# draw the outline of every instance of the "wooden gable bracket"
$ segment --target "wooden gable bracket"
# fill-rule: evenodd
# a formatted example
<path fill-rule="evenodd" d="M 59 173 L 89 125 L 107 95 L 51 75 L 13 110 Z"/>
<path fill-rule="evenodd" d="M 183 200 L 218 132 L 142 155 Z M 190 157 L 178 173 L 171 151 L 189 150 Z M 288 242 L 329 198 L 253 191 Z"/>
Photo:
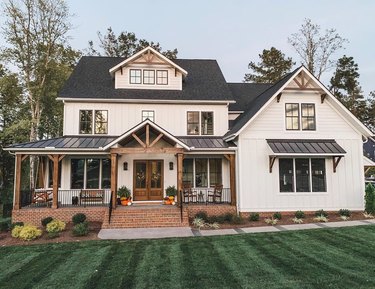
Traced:
<path fill-rule="evenodd" d="M 325 99 L 327 95 L 326 93 L 322 94 L 321 95 L 321 103 L 323 104 Z"/>
<path fill-rule="evenodd" d="M 272 169 L 275 161 L 277 157 L 278 156 L 269 156 L 269 173 L 272 173 Z"/>
<path fill-rule="evenodd" d="M 281 102 L 280 101 L 280 99 L 282 95 L 282 93 L 279 93 L 277 96 L 277 103 Z"/>
<path fill-rule="evenodd" d="M 342 157 L 343 156 L 333 156 L 333 172 L 336 173 L 336 170 L 339 163 Z"/>
<path fill-rule="evenodd" d="M 146 148 L 146 144 L 134 133 L 132 133 L 133 138 L 144 148 Z"/>

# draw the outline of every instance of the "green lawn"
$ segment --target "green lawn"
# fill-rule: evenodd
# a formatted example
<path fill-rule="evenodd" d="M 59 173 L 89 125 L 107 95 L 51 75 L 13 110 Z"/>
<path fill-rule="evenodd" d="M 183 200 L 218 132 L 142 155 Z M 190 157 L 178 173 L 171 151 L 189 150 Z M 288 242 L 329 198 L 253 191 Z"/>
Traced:
<path fill-rule="evenodd" d="M 375 226 L 363 226 L 362 227 L 335 229 L 239 235 L 234 236 L 128 241 L 101 241 L 10 247 L 0 248 L 0 288 L 178 288 L 357 288 L 375 288 Z"/>

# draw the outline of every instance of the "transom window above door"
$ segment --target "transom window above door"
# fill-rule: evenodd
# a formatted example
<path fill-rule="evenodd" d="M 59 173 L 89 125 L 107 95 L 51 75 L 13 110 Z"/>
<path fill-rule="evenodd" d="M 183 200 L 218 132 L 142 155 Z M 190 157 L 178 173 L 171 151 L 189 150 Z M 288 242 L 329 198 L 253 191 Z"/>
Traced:
<path fill-rule="evenodd" d="M 306 131 L 309 130 L 316 130 L 315 104 L 307 103 L 302 103 L 301 105 L 298 103 L 285 103 L 285 120 L 286 130 L 300 130 L 301 128 Z"/>
<path fill-rule="evenodd" d="M 197 111 L 190 111 L 188 112 L 187 113 L 187 134 L 190 135 L 213 135 L 214 126 L 213 113 L 214 112 L 201 111 L 203 112 Z"/>

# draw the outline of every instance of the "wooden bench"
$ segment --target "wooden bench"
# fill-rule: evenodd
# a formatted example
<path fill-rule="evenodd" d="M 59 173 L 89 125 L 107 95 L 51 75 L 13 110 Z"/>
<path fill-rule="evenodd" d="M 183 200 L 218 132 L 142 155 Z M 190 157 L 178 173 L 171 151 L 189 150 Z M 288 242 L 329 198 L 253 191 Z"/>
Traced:
<path fill-rule="evenodd" d="M 99 203 L 104 204 L 104 190 L 92 189 L 82 189 L 80 193 L 80 205 L 85 204 L 83 205 L 90 204 L 95 204 Z"/>

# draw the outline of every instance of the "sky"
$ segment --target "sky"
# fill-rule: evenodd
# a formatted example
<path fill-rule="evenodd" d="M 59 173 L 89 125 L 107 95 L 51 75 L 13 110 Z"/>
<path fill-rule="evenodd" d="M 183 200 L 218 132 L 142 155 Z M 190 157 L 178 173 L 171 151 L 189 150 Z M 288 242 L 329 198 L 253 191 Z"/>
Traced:
<path fill-rule="evenodd" d="M 71 20 L 74 28 L 70 33 L 70 44 L 77 49 L 85 49 L 89 40 L 97 41 L 97 31 L 105 32 L 110 25 L 117 35 L 122 31 L 134 32 L 137 37 L 160 43 L 164 50 L 178 48 L 178 58 L 200 59 L 204 58 L 217 60 L 228 82 L 242 82 L 245 73 L 249 73 L 248 66 L 249 61 L 259 62 L 258 55 L 265 49 L 269 49 L 273 46 L 280 50 L 300 65 L 300 59 L 286 39 L 293 33 L 298 32 L 305 18 L 309 18 L 315 23 L 320 25 L 323 30 L 333 28 L 343 37 L 349 40 L 344 49 L 334 55 L 335 60 L 343 55 L 352 56 L 359 66 L 360 82 L 365 95 L 375 89 L 375 29 L 375 1 L 371 0 L 308 0 L 238 0 L 234 1 L 210 0 L 191 0 L 187 1 L 173 0 L 113 0 L 109 1 L 97 0 L 67 0 L 71 13 L 75 15 Z M 322 76 L 323 83 L 327 85 L 332 74 L 333 69 Z"/>

